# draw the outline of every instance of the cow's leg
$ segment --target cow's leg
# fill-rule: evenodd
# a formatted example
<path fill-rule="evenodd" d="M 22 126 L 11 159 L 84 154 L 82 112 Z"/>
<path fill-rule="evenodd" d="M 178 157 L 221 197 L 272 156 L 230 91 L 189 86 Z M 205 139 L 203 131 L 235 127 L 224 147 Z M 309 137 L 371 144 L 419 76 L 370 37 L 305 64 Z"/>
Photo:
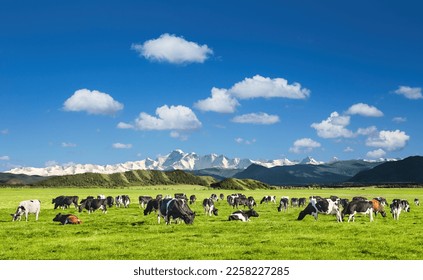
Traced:
<path fill-rule="evenodd" d="M 157 215 L 158 223 L 159 225 L 160 223 L 160 214 Z"/>
<path fill-rule="evenodd" d="M 38 221 L 39 213 L 39 211 L 37 211 L 36 214 L 36 221 Z"/>
<path fill-rule="evenodd" d="M 370 213 L 369 214 L 370 218 L 370 222 L 373 222 L 373 211 L 374 210 L 370 209 Z"/>
<path fill-rule="evenodd" d="M 26 221 L 28 221 L 28 212 L 25 212 Z"/>
<path fill-rule="evenodd" d="M 313 212 L 311 213 L 312 215 L 315 219 L 316 222 L 318 218 L 318 213 L 317 212 Z"/>

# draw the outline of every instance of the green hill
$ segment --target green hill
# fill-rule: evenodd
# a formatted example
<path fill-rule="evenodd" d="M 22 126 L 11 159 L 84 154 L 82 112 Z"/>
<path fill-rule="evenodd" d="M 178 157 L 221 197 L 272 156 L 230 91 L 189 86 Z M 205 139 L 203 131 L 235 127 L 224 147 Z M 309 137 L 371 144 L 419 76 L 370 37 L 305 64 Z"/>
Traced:
<path fill-rule="evenodd" d="M 258 181 L 250 179 L 242 179 L 228 178 L 219 182 L 213 183 L 210 185 L 212 188 L 219 189 L 243 190 L 265 189 L 269 189 L 271 188 L 268 184 Z"/>
<path fill-rule="evenodd" d="M 120 173 L 107 174 L 93 173 L 89 173 L 70 175 L 50 177 L 45 180 L 33 184 L 34 186 L 47 187 L 103 187 L 110 188 L 124 186 L 137 186 L 160 185 L 174 185 L 178 184 L 195 185 L 208 186 L 215 181 L 210 177 L 202 177 L 193 175 L 180 170 L 168 171 L 142 170 L 136 170 Z"/>

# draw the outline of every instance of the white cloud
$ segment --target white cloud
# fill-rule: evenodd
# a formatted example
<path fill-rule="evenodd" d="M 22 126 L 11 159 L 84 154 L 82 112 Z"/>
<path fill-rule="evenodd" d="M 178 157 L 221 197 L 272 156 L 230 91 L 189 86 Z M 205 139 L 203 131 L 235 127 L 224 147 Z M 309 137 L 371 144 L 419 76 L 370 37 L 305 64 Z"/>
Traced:
<path fill-rule="evenodd" d="M 149 115 L 149 114 L 142 112 L 139 116 L 135 121 L 135 128 L 141 130 L 190 130 L 200 128 L 202 124 L 197 118 L 194 112 L 189 108 L 181 105 L 168 107 L 169 106 L 165 105 L 156 109 L 156 113 L 157 117 Z"/>
<path fill-rule="evenodd" d="M 5 161 L 9 161 L 10 159 L 10 157 L 8 156 L 0 156 L 0 160 Z"/>
<path fill-rule="evenodd" d="M 117 126 L 117 128 L 122 129 L 132 129 L 135 127 L 131 124 L 126 123 L 122 122 L 119 122 Z"/>
<path fill-rule="evenodd" d="M 202 63 L 214 52 L 206 45 L 200 45 L 194 42 L 187 41 L 183 37 L 179 37 L 165 33 L 158 38 L 149 40 L 141 44 L 132 44 L 131 48 L 147 59 L 153 61 L 166 62 L 175 64 L 196 63 Z"/>
<path fill-rule="evenodd" d="M 353 105 L 347 110 L 347 114 L 352 115 L 360 115 L 368 117 L 379 117 L 383 116 L 383 112 L 373 106 L 368 106 L 370 105 L 362 103 L 358 103 Z"/>
<path fill-rule="evenodd" d="M 263 124 L 266 125 L 272 124 L 276 123 L 280 121 L 278 116 L 276 115 L 270 115 L 266 113 L 253 113 L 236 116 L 232 119 L 232 122 L 239 123 Z"/>
<path fill-rule="evenodd" d="M 402 148 L 406 146 L 407 141 L 411 138 L 404 132 L 399 130 L 391 131 L 385 131 L 383 130 L 381 131 L 375 135 L 370 137 L 366 140 L 366 145 L 371 147 L 382 148 L 391 151 L 397 150 Z"/>
<path fill-rule="evenodd" d="M 407 121 L 407 118 L 403 117 L 394 117 L 392 120 L 393 122 L 398 123 L 402 123 Z"/>
<path fill-rule="evenodd" d="M 376 132 L 377 132 L 377 128 L 374 126 L 369 126 L 371 127 L 364 128 L 360 128 L 357 130 L 357 134 L 360 135 L 370 135 Z"/>
<path fill-rule="evenodd" d="M 290 148 L 289 151 L 295 153 L 307 153 L 311 152 L 314 148 L 317 148 L 321 146 L 321 144 L 309 138 L 301 138 L 303 139 L 299 139 L 294 142 L 293 147 Z"/>
<path fill-rule="evenodd" d="M 116 143 L 112 144 L 112 147 L 116 149 L 130 149 L 132 148 L 132 144 L 131 144 Z"/>
<path fill-rule="evenodd" d="M 76 147 L 77 145 L 73 143 L 67 142 L 62 142 L 62 147 L 66 148 L 71 147 Z"/>
<path fill-rule="evenodd" d="M 250 145 L 255 143 L 256 141 L 256 139 L 248 140 L 244 139 L 240 137 L 234 139 L 236 143 L 241 144 Z"/>
<path fill-rule="evenodd" d="M 9 134 L 9 130 L 8 129 L 4 129 L 0 131 L 0 134 L 5 135 Z"/>
<path fill-rule="evenodd" d="M 315 129 L 316 129 L 318 136 L 324 138 L 336 138 L 340 137 L 349 138 L 354 136 L 353 132 L 345 128 L 350 124 L 350 116 L 344 116 L 340 115 L 335 111 L 325 120 L 319 123 L 314 123 L 310 126 Z"/>
<path fill-rule="evenodd" d="M 301 84 L 297 83 L 292 84 L 288 84 L 288 81 L 282 78 L 278 78 L 272 79 L 263 77 L 259 75 L 256 75 L 252 78 L 246 78 L 242 81 L 235 84 L 229 91 L 232 95 L 238 98 L 242 99 L 263 98 L 267 98 L 280 97 L 294 99 L 303 99 L 307 98 L 310 94 L 310 90 L 305 88 L 301 88 Z"/>
<path fill-rule="evenodd" d="M 347 146 L 344 150 L 344 152 L 353 152 L 354 150 L 354 149 L 348 146 L 348 148 Z"/>
<path fill-rule="evenodd" d="M 376 150 L 370 151 L 365 155 L 369 158 L 380 158 L 385 156 L 386 154 L 386 152 L 382 149 L 378 149 Z"/>
<path fill-rule="evenodd" d="M 178 139 L 181 141 L 185 141 L 188 140 L 188 136 L 177 131 L 171 131 L 170 133 L 170 137 Z"/>
<path fill-rule="evenodd" d="M 108 94 L 100 92 L 96 90 L 91 91 L 87 89 L 81 89 L 76 91 L 72 96 L 65 101 L 63 109 L 66 111 L 73 111 L 77 112 L 80 111 L 84 111 L 90 114 L 109 115 L 113 115 L 124 108 L 124 105 L 116 101 Z"/>
<path fill-rule="evenodd" d="M 235 111 L 236 107 L 240 105 L 236 98 L 232 97 L 226 89 L 220 89 L 213 87 L 211 91 L 211 97 L 203 100 L 200 100 L 194 104 L 194 107 L 202 111 L 211 111 L 221 113 L 232 113 Z"/>
<path fill-rule="evenodd" d="M 414 88 L 407 86 L 399 86 L 399 88 L 393 92 L 397 93 L 395 94 L 404 95 L 406 98 L 411 99 L 422 99 L 423 97 L 422 92 L 422 88 L 418 87 L 414 87 Z"/>

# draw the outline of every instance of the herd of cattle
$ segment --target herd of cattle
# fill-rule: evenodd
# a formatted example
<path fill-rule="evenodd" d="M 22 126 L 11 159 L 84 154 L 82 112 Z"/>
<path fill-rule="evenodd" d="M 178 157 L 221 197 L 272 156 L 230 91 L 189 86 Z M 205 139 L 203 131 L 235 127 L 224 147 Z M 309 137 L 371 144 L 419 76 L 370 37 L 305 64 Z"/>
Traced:
<path fill-rule="evenodd" d="M 374 221 L 374 215 L 380 214 L 386 218 L 385 208 L 388 206 L 394 220 L 398 220 L 402 211 L 410 212 L 410 205 L 408 201 L 403 199 L 394 199 L 390 205 L 384 197 L 369 199 L 360 196 L 354 197 L 350 200 L 333 196 L 329 198 L 323 198 L 319 196 L 309 196 L 307 205 L 307 198 L 291 198 L 284 196 L 280 199 L 277 211 L 286 212 L 289 207 L 305 207 L 299 214 L 297 220 L 302 220 L 307 215 L 311 215 L 317 220 L 318 214 L 335 215 L 337 221 L 341 223 L 348 214 L 348 222 L 353 221 L 357 214 L 369 215 L 370 222 Z M 197 202 L 197 198 L 194 194 L 188 198 L 186 194 L 176 193 L 174 197 L 158 195 L 154 198 L 150 196 L 138 196 L 139 207 L 144 209 L 144 215 L 148 215 L 153 212 L 157 214 L 158 224 L 162 217 L 168 225 L 172 219 L 176 221 L 183 221 L 187 224 L 192 224 L 196 215 L 189 206 Z M 244 222 L 249 221 L 251 217 L 260 217 L 254 208 L 258 205 L 253 197 L 238 193 L 225 196 L 224 194 L 217 195 L 213 194 L 208 198 L 203 199 L 202 204 L 205 214 L 211 216 L 219 214 L 215 204 L 218 200 L 226 201 L 235 211 L 229 215 L 228 220 L 239 220 Z M 107 207 L 121 207 L 128 208 L 131 202 L 128 195 L 119 195 L 115 197 L 99 195 L 96 197 L 90 196 L 80 201 L 78 196 L 59 196 L 51 200 L 55 208 L 67 209 L 73 205 L 79 212 L 86 210 L 89 214 L 97 210 L 107 213 Z M 38 200 L 26 200 L 21 202 L 12 216 L 14 221 L 21 220 L 22 215 L 28 222 L 28 214 L 35 214 L 37 221 L 42 203 Z M 75 214 L 63 214 L 59 213 L 52 219 L 56 222 L 63 224 L 80 224 L 81 220 Z M 260 204 L 269 203 L 277 204 L 275 196 L 267 195 L 260 200 Z M 421 205 L 419 199 L 415 198 L 413 203 L 417 206 Z M 242 210 L 237 208 L 243 206 Z"/>

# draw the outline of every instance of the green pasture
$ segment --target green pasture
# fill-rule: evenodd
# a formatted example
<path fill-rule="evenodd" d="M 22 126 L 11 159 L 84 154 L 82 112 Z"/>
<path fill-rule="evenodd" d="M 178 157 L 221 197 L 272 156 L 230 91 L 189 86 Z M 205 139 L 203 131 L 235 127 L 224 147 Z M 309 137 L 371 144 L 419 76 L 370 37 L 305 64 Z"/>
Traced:
<path fill-rule="evenodd" d="M 300 221 L 295 220 L 302 209 L 290 207 L 287 213 L 277 212 L 275 204 L 259 204 L 256 209 L 260 216 L 247 223 L 236 221 L 228 221 L 228 215 L 234 210 L 224 201 L 217 201 L 216 206 L 219 210 L 219 216 L 210 217 L 205 215 L 200 202 L 213 193 L 227 195 L 236 191 L 228 190 L 214 190 L 199 186 L 153 186 L 109 189 L 91 188 L 0 188 L 0 260 L 7 260 L 190 260 L 239 260 L 244 259 L 261 260 L 423 260 L 423 206 L 418 207 L 413 204 L 414 197 L 423 200 L 423 189 L 391 189 L 371 188 L 325 189 L 290 189 L 241 191 L 248 196 L 252 195 L 258 202 L 265 195 L 276 195 L 278 201 L 281 196 L 298 197 L 308 197 L 312 195 L 328 196 L 333 195 L 350 199 L 357 195 L 369 197 L 384 196 L 390 201 L 395 198 L 407 199 L 411 205 L 411 213 L 401 213 L 400 221 L 394 221 L 388 211 L 388 217 L 382 218 L 379 214 L 371 224 L 368 217 L 357 217 L 355 223 L 337 223 L 334 216 L 320 216 L 317 222 L 311 215 Z M 191 207 L 197 214 L 193 225 L 177 224 L 165 225 L 163 221 L 158 225 L 156 215 L 144 216 L 138 205 L 138 195 L 174 194 L 181 191 L 188 195 L 195 194 L 199 200 Z M 112 207 L 106 215 L 99 211 L 89 214 L 85 211 L 79 214 L 76 209 L 54 210 L 50 200 L 59 195 L 77 195 L 81 198 L 97 194 L 111 195 L 128 194 L 132 200 L 128 209 Z M 29 221 L 12 222 L 10 214 L 14 212 L 19 202 L 28 199 L 41 199 L 41 211 L 39 221 L 35 221 L 35 215 L 29 215 Z M 74 213 L 84 222 L 80 225 L 61 225 L 51 220 L 58 212 L 65 213 Z"/>

